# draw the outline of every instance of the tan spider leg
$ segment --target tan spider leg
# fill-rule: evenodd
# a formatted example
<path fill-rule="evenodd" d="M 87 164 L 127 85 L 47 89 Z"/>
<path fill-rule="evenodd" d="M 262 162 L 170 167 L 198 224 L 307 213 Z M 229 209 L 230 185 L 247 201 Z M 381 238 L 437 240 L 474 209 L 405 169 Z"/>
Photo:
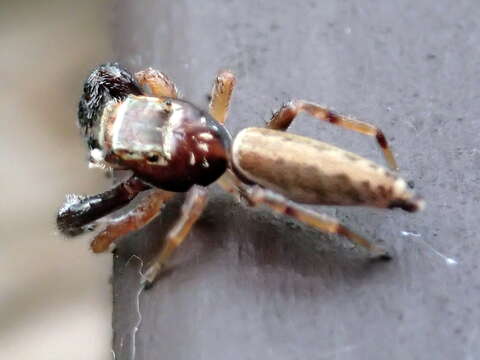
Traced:
<path fill-rule="evenodd" d="M 273 114 L 272 118 L 266 127 L 279 130 L 286 130 L 299 112 L 304 111 L 316 118 L 344 128 L 370 136 L 375 137 L 390 168 L 394 170 L 399 170 L 394 156 L 382 131 L 376 127 L 370 124 L 345 116 L 337 114 L 327 109 L 316 104 L 300 100 L 294 100 L 281 107 L 277 112 Z"/>
<path fill-rule="evenodd" d="M 351 231 L 336 220 L 325 215 L 317 213 L 301 207 L 288 201 L 282 196 L 257 186 L 254 186 L 247 189 L 247 198 L 251 201 L 253 206 L 264 204 L 276 212 L 290 216 L 312 227 L 324 232 L 342 235 L 350 240 L 350 241 L 367 249 L 372 256 L 386 259 L 390 259 L 390 256 L 386 250 L 371 243 L 366 239 L 359 235 Z"/>
<path fill-rule="evenodd" d="M 213 118 L 223 125 L 227 117 L 230 100 L 235 84 L 235 77 L 233 73 L 229 71 L 221 71 L 217 76 L 214 83 L 211 94 L 211 100 L 209 106 L 209 111 Z"/>
<path fill-rule="evenodd" d="M 188 192 L 181 211 L 181 217 L 167 235 L 165 240 L 165 244 L 162 250 L 155 258 L 146 271 L 144 275 L 143 283 L 148 286 L 152 283 L 163 268 L 174 251 L 183 241 L 189 233 L 192 227 L 198 219 L 206 206 L 207 200 L 207 192 L 206 188 L 199 186 L 193 186 Z"/>
<path fill-rule="evenodd" d="M 258 206 L 264 204 L 276 212 L 282 214 L 287 215 L 323 232 L 342 235 L 354 243 L 367 249 L 372 256 L 387 259 L 391 258 L 386 250 L 371 243 L 363 237 L 353 232 L 340 223 L 335 219 L 301 207 L 289 201 L 282 196 L 271 191 L 262 188 L 258 186 L 247 186 L 243 184 L 231 173 L 226 172 L 218 182 L 224 190 L 246 199 L 251 206 Z"/>
<path fill-rule="evenodd" d="M 151 68 L 148 68 L 144 70 L 135 73 L 135 78 L 142 86 L 147 85 L 150 89 L 153 95 L 157 97 L 164 97 L 177 98 L 179 95 L 178 90 L 173 82 L 163 73 Z"/>
<path fill-rule="evenodd" d="M 217 181 L 216 183 L 225 191 L 229 193 L 233 196 L 239 201 L 241 201 L 242 197 L 241 187 L 244 186 L 239 180 L 233 173 L 229 168 Z"/>
<path fill-rule="evenodd" d="M 117 239 L 126 234 L 139 229 L 147 224 L 159 214 L 165 202 L 175 195 L 173 193 L 160 190 L 155 190 L 146 196 L 137 207 L 119 218 L 110 220 L 106 228 L 96 235 L 90 246 L 94 253 L 104 252 L 110 249 Z"/>

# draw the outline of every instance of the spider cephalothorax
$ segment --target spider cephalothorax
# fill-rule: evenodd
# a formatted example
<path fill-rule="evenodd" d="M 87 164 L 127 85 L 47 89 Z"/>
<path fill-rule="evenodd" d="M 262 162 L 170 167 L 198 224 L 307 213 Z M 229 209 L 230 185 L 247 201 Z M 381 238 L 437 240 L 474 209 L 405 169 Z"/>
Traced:
<path fill-rule="evenodd" d="M 79 108 L 79 122 L 87 137 L 91 152 L 91 162 L 103 168 L 112 167 L 131 170 L 131 177 L 106 192 L 88 197 L 70 196 L 57 215 L 57 227 L 65 234 L 78 234 L 88 225 L 128 203 L 140 193 L 151 190 L 134 209 L 117 219 L 110 219 L 105 229 L 96 235 L 91 245 L 94 252 L 105 252 L 122 236 L 145 225 L 158 215 L 165 202 L 177 192 L 188 192 L 179 221 L 167 235 L 164 247 L 146 271 L 144 281 L 150 284 L 164 266 L 176 247 L 180 245 L 202 212 L 207 203 L 207 185 L 215 181 L 225 190 L 252 206 L 265 205 L 279 213 L 293 217 L 321 231 L 338 234 L 369 251 L 372 256 L 386 259 L 390 258 L 388 252 L 347 228 L 337 220 L 301 207 L 297 203 L 324 205 L 370 206 L 380 208 L 400 208 L 411 213 L 423 208 L 423 201 L 409 190 L 406 182 L 395 173 L 397 166 L 392 152 L 382 131 L 373 125 L 340 115 L 316 104 L 301 100 L 291 101 L 274 113 L 266 128 L 248 128 L 243 130 L 232 140 L 224 125 L 235 80 L 231 71 L 221 71 L 214 82 L 208 114 L 186 100 L 180 100 L 175 84 L 164 74 L 152 69 L 139 72 L 134 77 L 117 64 L 105 64 L 95 69 L 86 82 Z M 364 158 L 326 143 L 285 132 L 299 112 L 305 112 L 315 118 L 374 138 L 382 151 L 390 169 L 386 169 Z M 147 85 L 153 96 L 145 96 L 140 86 Z"/>

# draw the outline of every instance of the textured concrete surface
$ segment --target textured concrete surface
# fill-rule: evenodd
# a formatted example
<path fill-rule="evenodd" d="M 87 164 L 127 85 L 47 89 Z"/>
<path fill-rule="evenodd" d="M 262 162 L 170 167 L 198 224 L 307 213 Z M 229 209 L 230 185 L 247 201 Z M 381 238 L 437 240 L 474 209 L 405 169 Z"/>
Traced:
<path fill-rule="evenodd" d="M 357 208 L 317 208 L 339 217 L 347 225 L 393 250 L 394 259 L 387 263 L 373 263 L 339 237 L 325 235 L 263 209 L 254 211 L 237 204 L 215 187 L 207 211 L 173 260 L 172 267 L 151 290 L 137 297 L 140 264 L 135 255 L 147 262 L 162 243 L 162 238 L 178 212 L 179 200 L 166 208 L 162 216 L 144 230 L 125 238 L 115 257 L 114 294 L 114 349 L 119 359 L 163 359 L 476 359 L 480 357 L 480 295 L 478 220 L 480 150 L 478 146 L 480 29 L 477 21 L 480 7 L 476 1 L 337 1 L 199 1 L 119 1 L 114 41 L 119 59 L 134 70 L 153 65 L 172 76 L 187 98 L 204 106 L 216 70 L 230 67 L 239 77 L 227 126 L 234 135 L 245 126 L 258 126 L 268 119 L 271 111 L 290 98 L 306 98 L 380 126 L 391 142 L 403 174 L 428 201 L 427 211 L 418 214 Z M 337 129 L 302 115 L 291 131 L 331 142 L 378 161 L 383 161 L 371 138 Z"/>

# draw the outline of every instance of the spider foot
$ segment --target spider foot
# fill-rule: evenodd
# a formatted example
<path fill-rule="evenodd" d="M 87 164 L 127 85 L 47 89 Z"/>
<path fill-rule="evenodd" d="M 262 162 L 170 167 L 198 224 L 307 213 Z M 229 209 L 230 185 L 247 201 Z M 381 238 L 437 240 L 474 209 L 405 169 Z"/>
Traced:
<path fill-rule="evenodd" d="M 373 260 L 387 261 L 392 260 L 393 257 L 392 256 L 389 251 L 381 247 L 375 247 L 370 250 L 370 255 Z"/>
<path fill-rule="evenodd" d="M 156 262 L 148 267 L 148 268 L 144 273 L 142 277 L 141 284 L 145 289 L 150 289 L 153 285 L 156 279 L 161 272 L 164 268 L 164 265 Z"/>

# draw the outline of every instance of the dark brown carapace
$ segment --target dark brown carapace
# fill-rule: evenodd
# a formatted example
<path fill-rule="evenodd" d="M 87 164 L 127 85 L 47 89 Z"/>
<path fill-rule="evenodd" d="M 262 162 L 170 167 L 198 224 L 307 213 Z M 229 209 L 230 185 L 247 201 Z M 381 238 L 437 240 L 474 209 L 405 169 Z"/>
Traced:
<path fill-rule="evenodd" d="M 385 208 L 399 208 L 411 212 L 423 208 L 423 201 L 409 190 L 405 181 L 396 175 L 397 166 L 394 156 L 382 131 L 374 126 L 333 112 L 316 104 L 301 100 L 291 101 L 280 108 L 273 116 L 266 128 L 249 128 L 242 130 L 233 141 L 224 125 L 235 80 L 234 75 L 228 71 L 220 72 L 214 83 L 208 114 L 189 102 L 180 99 L 175 84 L 162 73 L 152 69 L 144 70 L 133 75 L 114 62 L 97 67 L 87 79 L 79 105 L 78 120 L 90 151 L 90 164 L 107 169 L 131 170 L 131 177 L 103 193 L 91 196 L 69 195 L 57 218 L 57 226 L 64 234 L 75 235 L 97 220 L 126 205 L 140 193 L 146 193 L 135 209 L 116 219 L 109 219 L 105 228 L 95 236 L 91 246 L 95 252 L 107 251 L 122 236 L 147 224 L 159 213 L 164 204 L 177 192 L 188 192 L 179 221 L 167 235 L 165 245 L 144 274 L 144 283 L 151 283 L 174 251 L 185 238 L 205 207 L 207 200 L 207 186 L 215 181 L 225 190 L 252 206 L 265 205 L 277 212 L 297 219 L 319 230 L 344 236 L 376 257 L 389 258 L 389 253 L 347 228 L 334 219 L 300 207 L 297 203 L 329 205 L 357 205 Z M 389 166 L 389 170 L 357 155 L 325 143 L 285 132 L 299 112 L 305 112 L 322 121 L 372 137 L 376 140 Z"/>
<path fill-rule="evenodd" d="M 130 95 L 122 103 L 115 103 L 107 107 L 102 118 L 100 145 L 107 161 L 120 167 L 134 171 L 137 176 L 152 185 L 168 191 L 185 192 L 195 185 L 207 186 L 218 179 L 227 169 L 231 138 L 225 128 L 205 113 L 186 101 L 168 98 L 160 98 Z"/>

